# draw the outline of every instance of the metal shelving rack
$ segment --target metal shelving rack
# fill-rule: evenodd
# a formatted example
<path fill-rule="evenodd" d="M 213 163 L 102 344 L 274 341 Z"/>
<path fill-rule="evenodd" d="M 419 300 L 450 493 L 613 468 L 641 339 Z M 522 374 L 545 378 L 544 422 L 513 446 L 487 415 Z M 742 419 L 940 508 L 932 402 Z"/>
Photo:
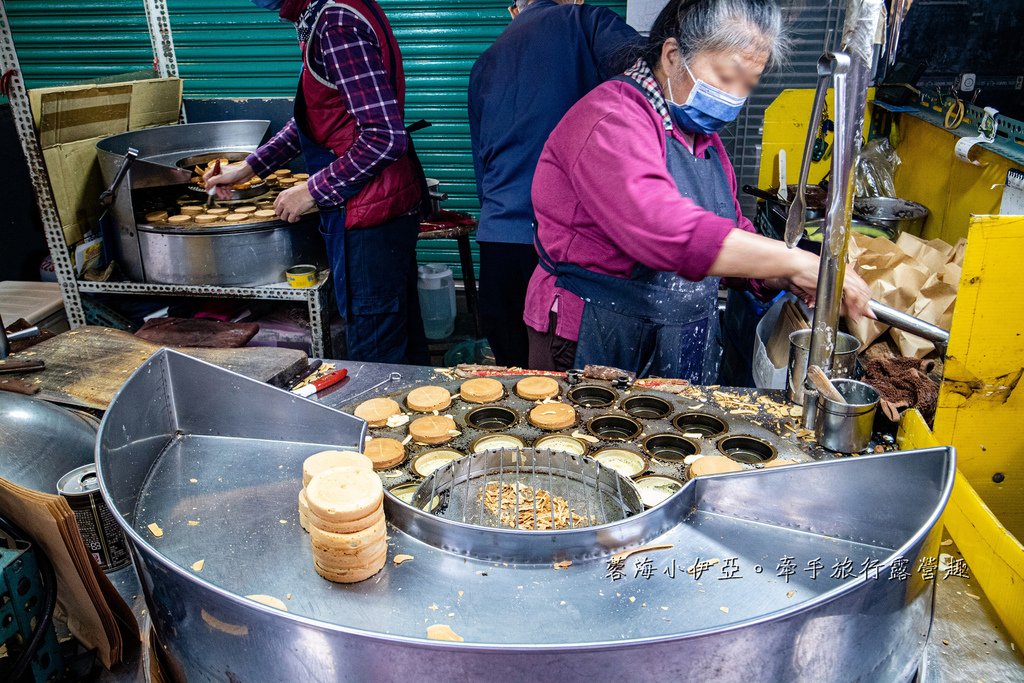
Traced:
<path fill-rule="evenodd" d="M 150 295 L 304 302 L 307 308 L 311 335 L 311 355 L 315 357 L 332 357 L 334 352 L 330 334 L 330 274 L 323 273 L 315 286 L 303 289 L 294 289 L 284 284 L 255 287 L 232 287 L 205 285 L 173 285 L 127 282 L 102 282 L 80 281 L 76 276 L 69 249 L 64 236 L 33 120 L 29 99 L 22 75 L 5 6 L 0 1 L 0 74 L 8 74 L 8 95 L 18 136 L 27 161 L 32 184 L 70 327 L 75 328 L 87 324 L 80 293 L 146 296 Z M 176 77 L 178 71 L 166 0 L 143 0 L 157 69 L 161 77 Z"/>

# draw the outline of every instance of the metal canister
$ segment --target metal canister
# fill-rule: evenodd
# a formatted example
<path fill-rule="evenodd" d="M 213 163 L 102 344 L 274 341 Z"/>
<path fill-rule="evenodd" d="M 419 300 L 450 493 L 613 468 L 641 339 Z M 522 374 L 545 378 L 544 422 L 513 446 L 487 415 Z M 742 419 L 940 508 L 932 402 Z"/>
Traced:
<path fill-rule="evenodd" d="M 59 479 L 57 486 L 58 493 L 66 499 L 75 516 L 80 535 L 86 548 L 95 559 L 104 572 L 111 572 L 126 566 L 131 560 L 128 544 L 116 519 L 103 500 L 99 490 L 99 482 L 94 464 L 87 464 L 70 471 Z"/>
<path fill-rule="evenodd" d="M 817 401 L 816 440 L 822 446 L 834 452 L 856 453 L 865 450 L 869 445 L 872 434 L 875 415 L 880 401 L 880 395 L 878 391 L 866 383 L 852 380 L 841 379 L 832 381 L 835 388 L 847 402 L 839 404 L 819 394 Z"/>
<path fill-rule="evenodd" d="M 790 335 L 790 351 L 788 364 L 787 387 L 789 400 L 797 404 L 803 403 L 804 389 L 812 331 L 808 329 L 794 331 Z M 857 352 L 860 346 L 859 340 L 852 335 L 840 332 L 837 335 L 831 378 L 853 378 L 856 373 Z"/>

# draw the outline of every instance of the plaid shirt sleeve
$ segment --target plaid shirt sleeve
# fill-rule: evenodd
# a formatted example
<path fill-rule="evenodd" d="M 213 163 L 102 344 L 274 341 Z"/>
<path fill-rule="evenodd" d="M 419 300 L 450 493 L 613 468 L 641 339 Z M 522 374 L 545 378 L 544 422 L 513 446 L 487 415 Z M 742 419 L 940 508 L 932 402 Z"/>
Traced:
<path fill-rule="evenodd" d="M 314 68 L 337 87 L 344 106 L 356 118 L 357 136 L 351 147 L 328 167 L 313 175 L 307 184 L 314 199 L 319 206 L 336 206 L 353 196 L 387 165 L 401 158 L 407 147 L 407 136 L 397 99 L 389 81 L 376 35 L 368 23 L 353 11 L 340 7 L 333 7 L 325 11 L 314 35 L 320 49 L 312 51 Z"/>
<path fill-rule="evenodd" d="M 264 177 L 272 171 L 285 167 L 288 162 L 300 153 L 301 149 L 295 120 L 291 119 L 286 126 L 271 138 L 268 142 L 246 158 L 247 162 L 257 176 Z"/>

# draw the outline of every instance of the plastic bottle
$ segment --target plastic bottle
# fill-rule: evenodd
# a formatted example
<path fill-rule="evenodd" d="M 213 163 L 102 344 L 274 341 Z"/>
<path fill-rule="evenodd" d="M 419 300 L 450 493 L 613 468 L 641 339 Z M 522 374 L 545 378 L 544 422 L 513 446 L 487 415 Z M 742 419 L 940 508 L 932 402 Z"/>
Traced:
<path fill-rule="evenodd" d="M 427 338 L 436 340 L 448 338 L 453 332 L 456 312 L 456 298 L 453 274 L 449 267 L 441 264 L 425 264 L 418 267 L 418 293 L 425 331 Z"/>

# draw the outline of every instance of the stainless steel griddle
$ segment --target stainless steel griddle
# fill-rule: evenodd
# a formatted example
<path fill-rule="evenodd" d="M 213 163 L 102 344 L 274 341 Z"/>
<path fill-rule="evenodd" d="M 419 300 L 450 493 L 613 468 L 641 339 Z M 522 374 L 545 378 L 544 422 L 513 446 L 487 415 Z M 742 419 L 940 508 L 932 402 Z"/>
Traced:
<path fill-rule="evenodd" d="M 390 559 L 401 553 L 415 558 L 356 585 L 331 584 L 314 573 L 308 539 L 296 521 L 303 458 L 326 447 L 356 448 L 366 436 L 366 424 L 348 415 L 164 349 L 134 374 L 106 413 L 96 451 L 103 491 L 132 539 L 155 630 L 176 675 L 183 680 L 448 680 L 468 678 L 586 680 L 908 680 L 917 668 L 929 627 L 933 586 L 914 571 L 918 557 L 938 554 L 937 520 L 951 489 L 955 461 L 951 448 L 815 461 L 813 451 L 796 444 L 804 464 L 692 480 L 664 504 L 618 522 L 563 531 L 497 529 L 440 517 L 387 496 Z M 323 403 L 339 405 L 397 368 L 365 365 Z M 429 641 L 425 631 L 432 624 L 448 624 L 465 642 Z M 398 368 L 408 386 L 440 381 L 429 369 Z M 287 614 L 244 598 L 256 593 L 278 596 L 288 607 Z M 672 546 L 629 555 L 619 562 L 615 555 L 646 545 Z M 805 569 L 817 558 L 822 566 L 814 579 Z M 379 388 L 380 395 L 402 389 L 392 384 Z M 164 531 L 159 539 L 150 532 L 151 522 Z M 908 566 L 907 579 L 889 577 Z"/>

